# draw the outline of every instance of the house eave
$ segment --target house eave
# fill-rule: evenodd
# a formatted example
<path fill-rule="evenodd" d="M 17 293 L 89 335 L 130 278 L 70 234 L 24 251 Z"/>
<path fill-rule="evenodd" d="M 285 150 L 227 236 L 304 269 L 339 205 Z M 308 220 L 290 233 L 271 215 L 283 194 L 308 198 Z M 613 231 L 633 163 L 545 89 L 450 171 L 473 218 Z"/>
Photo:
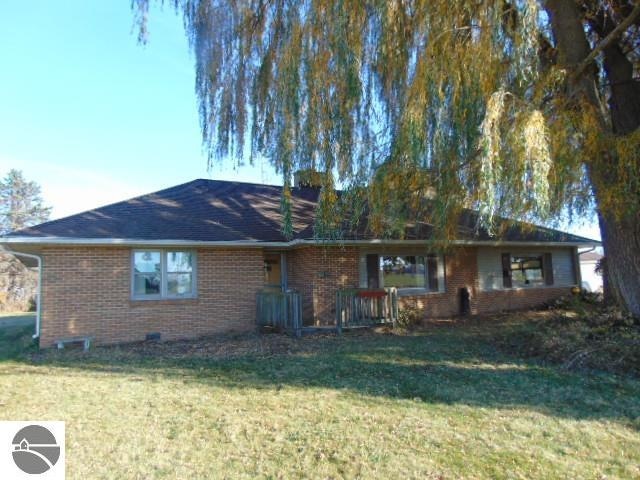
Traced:
<path fill-rule="evenodd" d="M 556 241 L 552 242 L 532 241 L 497 241 L 475 240 L 450 240 L 446 244 L 458 246 L 493 246 L 497 247 L 508 246 L 553 246 L 576 247 L 582 247 L 599 246 L 602 244 L 596 241 L 574 242 L 560 242 Z M 344 241 L 327 242 L 317 241 L 301 241 L 305 243 L 320 244 L 360 245 L 418 245 L 425 244 L 429 240 L 389 240 L 376 239 L 372 240 Z"/>
<path fill-rule="evenodd" d="M 262 248 L 294 248 L 300 246 L 314 245 L 341 246 L 402 245 L 423 245 L 428 240 L 393 240 L 383 239 L 361 240 L 337 240 L 327 241 L 308 239 L 298 239 L 287 242 L 279 241 L 273 242 L 253 240 L 219 241 L 201 241 L 178 239 L 166 239 L 154 240 L 115 238 L 82 238 L 60 237 L 0 237 L 0 245 L 20 245 L 37 247 L 52 246 L 128 246 L 132 247 L 157 246 L 221 247 Z M 601 246 L 601 242 L 593 240 L 560 242 L 556 241 L 545 242 L 540 241 L 451 240 L 447 244 L 458 246 L 482 246 L 505 247 L 511 246 L 582 247 L 594 247 Z"/>
<path fill-rule="evenodd" d="M 291 242 L 268 242 L 252 240 L 222 241 L 201 241 L 178 239 L 160 239 L 153 240 L 137 239 L 115 238 L 83 238 L 61 237 L 17 237 L 0 237 L 0 244 L 13 245 L 52 246 L 60 246 L 64 245 L 77 246 L 133 246 L 137 247 L 144 246 L 189 246 L 193 247 L 202 246 L 214 246 L 227 247 L 232 246 L 252 248 L 275 247 L 287 247 Z"/>

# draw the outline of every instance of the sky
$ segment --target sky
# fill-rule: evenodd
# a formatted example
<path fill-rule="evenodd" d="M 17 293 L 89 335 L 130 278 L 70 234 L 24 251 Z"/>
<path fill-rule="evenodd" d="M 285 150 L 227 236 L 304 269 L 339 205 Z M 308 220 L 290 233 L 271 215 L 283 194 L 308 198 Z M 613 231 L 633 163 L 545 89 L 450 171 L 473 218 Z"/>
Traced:
<path fill-rule="evenodd" d="M 170 7 L 152 8 L 149 43 L 145 46 L 138 44 L 129 0 L 80 0 L 12 2 L 0 0 L 0 175 L 4 176 L 11 167 L 22 170 L 26 178 L 40 183 L 45 203 L 53 206 L 52 218 L 57 218 L 199 178 L 229 179 L 266 183 L 279 183 L 279 177 L 268 164 L 234 170 L 226 164 L 214 166 L 209 172 L 202 149 L 196 97 L 194 92 L 195 72 L 181 20 Z"/>
<path fill-rule="evenodd" d="M 181 19 L 169 6 L 153 6 L 150 13 L 149 40 L 146 45 L 139 45 L 129 0 L 44 0 L 18 1 L 0 0 L 0 175 L 4 176 L 12 168 L 22 170 L 26 178 L 40 184 L 45 203 L 53 207 L 52 218 L 58 218 L 200 178 L 281 184 L 280 178 L 266 161 L 234 169 L 232 160 L 215 165 L 209 171 L 202 147 L 196 97 L 194 89 L 195 71 Z M 592 238 L 600 239 L 597 226 L 588 221 L 582 225 L 567 226 L 567 230 Z"/>

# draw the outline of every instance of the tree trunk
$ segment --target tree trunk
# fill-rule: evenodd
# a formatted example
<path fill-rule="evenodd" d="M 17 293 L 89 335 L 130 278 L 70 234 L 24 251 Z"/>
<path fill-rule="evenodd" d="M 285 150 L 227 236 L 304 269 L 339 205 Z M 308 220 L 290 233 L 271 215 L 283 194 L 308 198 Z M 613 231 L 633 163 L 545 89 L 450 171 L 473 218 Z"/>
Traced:
<path fill-rule="evenodd" d="M 614 302 L 624 307 L 636 316 L 640 316 L 640 215 L 636 215 L 635 221 L 631 216 L 623 221 L 613 218 L 606 218 L 599 214 L 600 227 L 605 253 L 605 273 L 607 277 L 607 293 Z"/>
<path fill-rule="evenodd" d="M 598 158 L 586 165 L 595 194 L 601 233 L 606 259 L 605 275 L 608 293 L 615 302 L 635 315 L 640 316 L 640 217 L 637 206 L 640 192 L 632 192 L 629 198 L 619 200 L 619 202 L 631 202 L 632 210 L 629 214 L 614 214 L 602 209 L 601 198 L 618 185 L 616 158 L 612 152 L 605 158 Z M 592 65 L 584 74 L 567 84 L 569 97 L 577 102 L 586 100 L 601 113 L 600 126 L 605 134 L 626 134 L 636 129 L 640 123 L 640 112 L 636 107 L 640 102 L 640 91 L 632 80 L 632 68 L 625 64 L 626 58 L 614 44 L 604 50 L 607 79 L 612 83 L 610 106 L 608 110 L 604 108 L 599 95 L 596 79 L 596 64 Z M 574 0 L 548 0 L 545 4 L 550 18 L 558 51 L 558 62 L 571 73 L 589 55 L 591 48 L 587 40 L 582 22 L 582 13 Z M 619 211 L 624 211 L 626 205 L 622 205 Z"/>
<path fill-rule="evenodd" d="M 599 212 L 599 222 L 606 257 L 604 274 L 606 280 L 605 296 L 614 302 L 625 307 L 635 315 L 640 316 L 640 215 L 637 210 L 622 219 L 618 219 L 612 216 L 608 217 Z M 609 107 L 612 128 L 615 135 L 625 135 L 631 133 L 640 126 L 640 83 L 633 79 L 633 67 L 616 42 L 604 50 L 604 67 L 610 87 Z M 640 191 L 625 200 L 640 208 Z M 604 178 L 599 181 L 616 181 L 616 178 Z M 611 25 L 610 21 L 604 25 Z M 633 203 L 633 198 L 638 199 Z"/>

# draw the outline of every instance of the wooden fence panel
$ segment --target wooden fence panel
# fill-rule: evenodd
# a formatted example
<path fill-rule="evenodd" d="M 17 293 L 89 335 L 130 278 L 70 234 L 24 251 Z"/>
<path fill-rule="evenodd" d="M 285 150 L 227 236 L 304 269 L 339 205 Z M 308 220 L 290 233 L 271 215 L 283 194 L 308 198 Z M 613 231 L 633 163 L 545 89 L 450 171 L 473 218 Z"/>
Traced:
<path fill-rule="evenodd" d="M 336 295 L 336 327 L 339 333 L 344 328 L 359 326 L 368 326 L 389 323 L 395 324 L 398 317 L 398 309 L 397 288 L 387 288 L 385 289 L 347 289 L 339 290 Z"/>
<path fill-rule="evenodd" d="M 256 324 L 260 327 L 271 327 L 297 336 L 301 336 L 302 326 L 302 314 L 301 297 L 300 293 L 294 290 L 280 291 L 264 290 L 257 293 L 256 304 Z"/>

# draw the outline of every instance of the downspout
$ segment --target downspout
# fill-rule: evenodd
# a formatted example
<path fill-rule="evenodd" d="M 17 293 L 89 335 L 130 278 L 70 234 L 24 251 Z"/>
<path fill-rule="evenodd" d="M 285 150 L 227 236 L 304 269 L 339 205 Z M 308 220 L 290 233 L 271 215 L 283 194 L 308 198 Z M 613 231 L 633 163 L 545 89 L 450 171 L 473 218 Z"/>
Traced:
<path fill-rule="evenodd" d="M 580 252 L 577 247 L 575 250 L 574 262 L 574 266 L 576 273 L 577 286 L 582 289 L 582 276 L 580 264 L 580 255 L 594 251 L 598 247 L 592 247 L 588 249 Z"/>
<path fill-rule="evenodd" d="M 34 259 L 37 261 L 38 267 L 38 281 L 36 297 L 36 319 L 35 332 L 32 338 L 34 339 L 39 338 L 40 334 L 41 314 L 41 304 L 42 282 L 42 257 L 38 255 L 17 252 L 0 247 L 5 253 L 19 257 L 24 257 Z"/>

